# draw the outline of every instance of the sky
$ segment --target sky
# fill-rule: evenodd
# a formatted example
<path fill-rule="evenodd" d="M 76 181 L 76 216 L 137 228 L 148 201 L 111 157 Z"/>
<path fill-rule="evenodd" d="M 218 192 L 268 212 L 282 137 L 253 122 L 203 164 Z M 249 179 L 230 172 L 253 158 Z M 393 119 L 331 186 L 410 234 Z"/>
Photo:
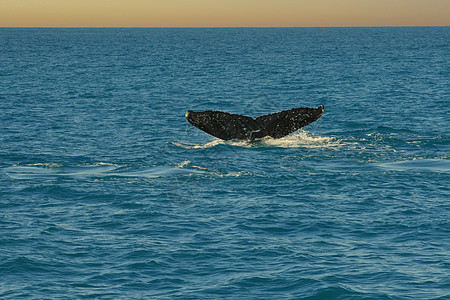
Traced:
<path fill-rule="evenodd" d="M 0 0 L 0 27 L 337 27 L 370 26 L 450 26 L 450 0 Z"/>

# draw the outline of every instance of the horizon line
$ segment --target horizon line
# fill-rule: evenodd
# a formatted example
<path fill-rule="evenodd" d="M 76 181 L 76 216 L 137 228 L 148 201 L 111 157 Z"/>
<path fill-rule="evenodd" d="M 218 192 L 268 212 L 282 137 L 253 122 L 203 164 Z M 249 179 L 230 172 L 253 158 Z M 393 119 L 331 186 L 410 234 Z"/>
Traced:
<path fill-rule="evenodd" d="M 349 26 L 0 26 L 0 28 L 40 28 L 69 29 L 71 28 L 76 29 L 87 28 L 109 29 L 107 28 L 116 29 L 134 29 L 184 29 L 182 28 L 191 29 L 202 29 L 239 28 L 305 28 L 393 28 L 416 27 L 450 27 L 450 25 L 377 25 L 355 26 L 347 25 Z"/>

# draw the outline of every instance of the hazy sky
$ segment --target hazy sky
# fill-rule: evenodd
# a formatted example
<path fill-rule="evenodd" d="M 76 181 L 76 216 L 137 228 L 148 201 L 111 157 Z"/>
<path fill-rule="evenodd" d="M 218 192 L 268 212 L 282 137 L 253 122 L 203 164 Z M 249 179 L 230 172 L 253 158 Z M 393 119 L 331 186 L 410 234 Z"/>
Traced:
<path fill-rule="evenodd" d="M 0 0 L 0 27 L 168 27 L 260 27 L 349 26 L 450 26 L 450 0 Z"/>

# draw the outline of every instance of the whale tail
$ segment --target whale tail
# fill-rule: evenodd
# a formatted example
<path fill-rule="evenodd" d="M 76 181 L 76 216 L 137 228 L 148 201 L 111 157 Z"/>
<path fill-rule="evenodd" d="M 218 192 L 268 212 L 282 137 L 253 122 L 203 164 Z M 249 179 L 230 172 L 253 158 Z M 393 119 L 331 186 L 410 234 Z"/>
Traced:
<path fill-rule="evenodd" d="M 189 123 L 211 135 L 220 139 L 227 140 L 235 139 L 242 140 L 253 140 L 269 136 L 273 138 L 280 138 L 290 134 L 307 125 L 315 121 L 321 117 L 324 111 L 324 106 L 322 105 L 317 108 L 311 108 L 303 107 L 290 109 L 275 113 L 260 116 L 255 119 L 247 116 L 218 111 L 210 111 L 194 112 L 190 110 L 186 112 L 186 118 Z"/>

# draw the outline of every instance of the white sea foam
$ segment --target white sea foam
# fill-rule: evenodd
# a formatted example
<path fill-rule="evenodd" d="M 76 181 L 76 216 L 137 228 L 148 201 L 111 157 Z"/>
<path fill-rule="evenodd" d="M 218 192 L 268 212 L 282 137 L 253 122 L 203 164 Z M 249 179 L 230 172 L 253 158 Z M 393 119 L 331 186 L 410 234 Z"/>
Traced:
<path fill-rule="evenodd" d="M 342 146 L 342 142 L 336 138 L 330 137 L 325 137 L 312 134 L 305 131 L 299 131 L 294 134 L 283 138 L 278 139 L 268 138 L 262 140 L 262 145 L 272 146 L 276 147 L 287 148 L 330 148 Z"/>
<path fill-rule="evenodd" d="M 225 141 L 219 139 L 215 139 L 217 140 L 214 140 L 205 144 L 197 143 L 193 143 L 177 142 L 173 142 L 174 145 L 185 149 L 203 149 L 213 147 L 221 144 L 225 144 Z"/>
<path fill-rule="evenodd" d="M 200 149 L 211 148 L 220 145 L 229 145 L 248 148 L 255 147 L 269 147 L 292 148 L 336 148 L 344 145 L 347 143 L 333 137 L 325 137 L 306 132 L 307 131 L 299 131 L 291 135 L 278 139 L 267 137 L 256 141 L 234 140 L 225 141 L 218 139 L 205 143 L 195 143 L 175 142 L 172 144 L 185 149 Z"/>

